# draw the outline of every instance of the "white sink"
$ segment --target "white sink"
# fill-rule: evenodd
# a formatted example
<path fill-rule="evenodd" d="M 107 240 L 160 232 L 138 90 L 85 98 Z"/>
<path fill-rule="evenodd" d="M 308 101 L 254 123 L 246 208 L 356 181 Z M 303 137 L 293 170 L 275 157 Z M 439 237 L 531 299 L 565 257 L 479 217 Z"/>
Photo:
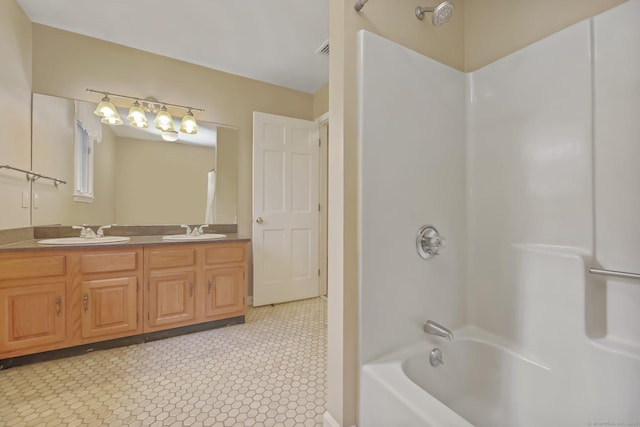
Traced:
<path fill-rule="evenodd" d="M 197 236 L 191 235 L 181 234 L 179 235 L 171 235 L 163 236 L 163 240 L 168 241 L 192 241 L 211 240 L 225 238 L 228 236 L 224 234 L 204 234 Z"/>
<path fill-rule="evenodd" d="M 112 236 L 104 236 L 106 237 L 86 238 L 77 237 L 59 238 L 55 238 L 42 240 L 38 241 L 39 244 L 50 245 L 94 245 L 115 243 L 126 242 L 130 240 L 130 237 Z"/>

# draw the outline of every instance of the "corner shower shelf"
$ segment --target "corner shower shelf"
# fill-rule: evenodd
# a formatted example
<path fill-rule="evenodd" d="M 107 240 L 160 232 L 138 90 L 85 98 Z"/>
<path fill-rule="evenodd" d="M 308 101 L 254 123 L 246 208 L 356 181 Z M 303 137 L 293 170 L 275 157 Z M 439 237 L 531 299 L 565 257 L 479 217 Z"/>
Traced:
<path fill-rule="evenodd" d="M 0 169 L 4 168 L 21 172 L 26 174 L 26 179 L 33 182 L 41 178 L 44 179 L 52 180 L 57 187 L 60 184 L 66 184 L 67 182 L 63 180 L 57 178 L 51 177 L 31 171 L 29 171 L 22 169 L 10 166 L 11 165 L 0 165 Z"/>

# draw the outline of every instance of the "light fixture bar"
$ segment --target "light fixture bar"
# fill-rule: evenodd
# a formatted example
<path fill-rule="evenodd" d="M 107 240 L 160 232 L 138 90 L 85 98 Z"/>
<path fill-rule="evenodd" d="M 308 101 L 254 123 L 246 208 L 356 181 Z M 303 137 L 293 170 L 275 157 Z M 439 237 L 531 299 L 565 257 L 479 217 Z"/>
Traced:
<path fill-rule="evenodd" d="M 128 96 L 129 95 L 123 95 L 104 91 L 100 91 L 91 89 L 86 89 L 87 92 L 97 94 L 101 94 L 106 96 L 122 98 L 137 101 L 144 101 L 144 98 Z M 152 101 L 156 104 L 168 106 L 176 107 L 188 110 L 203 112 L 205 111 L 204 109 L 187 106 L 177 104 L 169 103 L 157 100 Z"/>

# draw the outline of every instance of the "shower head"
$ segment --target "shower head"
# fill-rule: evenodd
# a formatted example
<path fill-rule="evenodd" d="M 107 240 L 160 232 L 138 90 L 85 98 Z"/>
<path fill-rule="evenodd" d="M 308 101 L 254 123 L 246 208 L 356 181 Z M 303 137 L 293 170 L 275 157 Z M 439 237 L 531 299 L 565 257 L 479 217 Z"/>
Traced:
<path fill-rule="evenodd" d="M 421 20 L 424 19 L 424 13 L 433 13 L 432 18 L 432 22 L 434 26 L 440 26 L 446 24 L 450 19 L 452 15 L 454 10 L 454 5 L 449 1 L 447 0 L 434 7 L 422 7 L 418 6 L 415 11 L 417 18 Z"/>

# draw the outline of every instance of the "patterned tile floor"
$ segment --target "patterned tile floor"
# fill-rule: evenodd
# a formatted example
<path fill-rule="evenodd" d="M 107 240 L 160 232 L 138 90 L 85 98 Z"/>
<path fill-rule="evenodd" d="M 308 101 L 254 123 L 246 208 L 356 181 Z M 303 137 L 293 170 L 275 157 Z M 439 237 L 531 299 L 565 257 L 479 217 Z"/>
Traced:
<path fill-rule="evenodd" d="M 316 299 L 250 309 L 245 324 L 47 362 L 0 371 L 0 426 L 218 426 L 321 426 L 326 398 L 326 300 Z"/>

